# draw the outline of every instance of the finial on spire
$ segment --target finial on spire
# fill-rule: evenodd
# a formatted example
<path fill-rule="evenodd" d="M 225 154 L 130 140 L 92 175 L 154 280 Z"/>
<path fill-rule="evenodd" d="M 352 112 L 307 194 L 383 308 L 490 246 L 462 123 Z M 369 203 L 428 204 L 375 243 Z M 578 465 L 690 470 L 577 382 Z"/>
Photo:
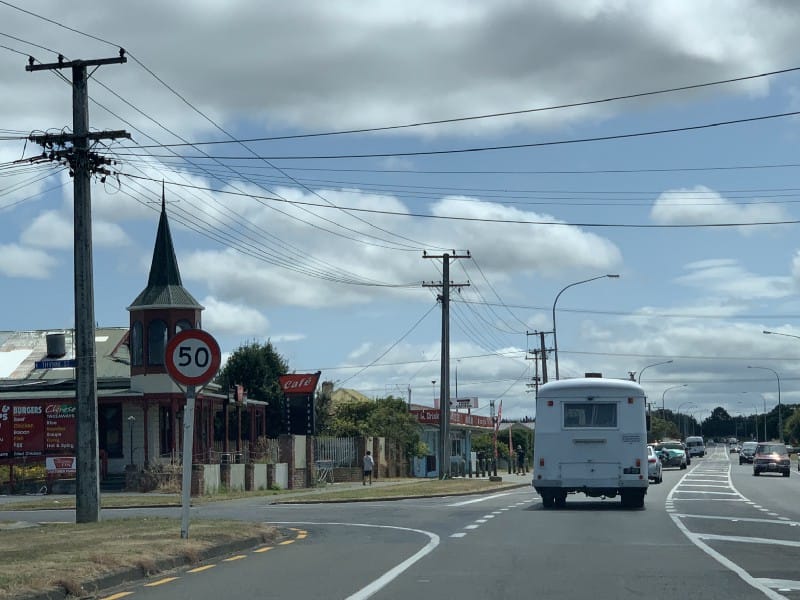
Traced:
<path fill-rule="evenodd" d="M 162 180 L 162 212 L 165 212 L 165 183 L 163 179 Z"/>

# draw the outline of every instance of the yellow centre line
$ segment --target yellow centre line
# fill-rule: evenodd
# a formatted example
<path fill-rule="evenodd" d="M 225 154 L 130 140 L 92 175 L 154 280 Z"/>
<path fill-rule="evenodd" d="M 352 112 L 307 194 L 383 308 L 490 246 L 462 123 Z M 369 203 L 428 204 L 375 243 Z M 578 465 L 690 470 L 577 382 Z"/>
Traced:
<path fill-rule="evenodd" d="M 161 585 L 178 579 L 178 577 L 168 577 L 163 579 L 155 581 L 150 583 L 144 584 L 144 587 L 153 587 Z"/>
<path fill-rule="evenodd" d="M 305 539 L 307 536 L 307 534 L 303 533 L 296 535 L 296 539 L 300 540 L 301 539 Z"/>
<path fill-rule="evenodd" d="M 261 553 L 266 552 L 272 549 L 274 547 L 270 546 L 266 546 L 266 547 L 259 548 L 253 551 L 256 553 Z"/>
<path fill-rule="evenodd" d="M 294 543 L 294 540 L 288 540 L 284 541 L 283 541 L 278 545 L 288 545 Z"/>
<path fill-rule="evenodd" d="M 217 565 L 213 564 L 203 566 L 199 567 L 189 570 L 188 573 L 196 573 L 204 571 L 215 567 Z"/>
<path fill-rule="evenodd" d="M 237 555 L 224 559 L 223 562 L 229 562 L 239 560 L 246 558 L 246 555 Z"/>
<path fill-rule="evenodd" d="M 127 596 L 133 594 L 133 592 L 119 592 L 121 593 L 113 594 L 113 595 L 102 598 L 99 600 L 117 600 L 119 599 Z"/>

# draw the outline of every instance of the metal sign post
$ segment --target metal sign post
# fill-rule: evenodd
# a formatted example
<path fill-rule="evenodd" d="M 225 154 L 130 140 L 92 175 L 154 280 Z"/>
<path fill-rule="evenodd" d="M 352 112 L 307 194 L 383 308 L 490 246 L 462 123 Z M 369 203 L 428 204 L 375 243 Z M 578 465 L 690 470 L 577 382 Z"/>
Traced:
<path fill-rule="evenodd" d="M 188 539 L 194 430 L 194 410 L 197 386 L 201 387 L 213 379 L 219 368 L 221 361 L 220 349 L 215 339 L 209 333 L 196 329 L 182 330 L 168 342 L 165 355 L 165 365 L 168 373 L 177 384 L 186 386 L 185 390 L 186 400 L 183 421 L 182 493 L 181 539 Z"/>
<path fill-rule="evenodd" d="M 183 420 L 183 445 L 182 468 L 182 496 L 181 539 L 188 539 L 191 489 L 192 464 L 193 448 L 194 420 L 194 410 L 196 394 L 194 385 L 189 385 L 186 389 L 186 402 Z"/>

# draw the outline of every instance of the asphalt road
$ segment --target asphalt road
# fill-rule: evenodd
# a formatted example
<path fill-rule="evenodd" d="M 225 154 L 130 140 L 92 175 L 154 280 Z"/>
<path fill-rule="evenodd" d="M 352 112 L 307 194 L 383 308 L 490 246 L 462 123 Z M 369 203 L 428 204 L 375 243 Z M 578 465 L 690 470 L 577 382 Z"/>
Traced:
<path fill-rule="evenodd" d="M 194 570 L 182 570 L 160 578 L 109 591 L 106 598 L 221 600 L 244 598 L 460 599 L 513 598 L 701 599 L 800 598 L 800 502 L 800 474 L 753 477 L 751 465 L 738 465 L 738 458 L 721 447 L 712 447 L 705 458 L 693 460 L 689 470 L 665 470 L 663 484 L 650 486 L 643 510 L 622 509 L 618 499 L 593 499 L 571 494 L 564 509 L 544 510 L 533 488 L 521 488 L 485 496 L 430 498 L 384 502 L 299 505 L 268 505 L 263 498 L 207 505 L 193 509 L 193 518 L 222 517 L 274 523 L 293 530 L 293 537 L 284 545 L 253 550 Z M 104 512 L 104 518 L 113 517 L 114 511 Z"/>

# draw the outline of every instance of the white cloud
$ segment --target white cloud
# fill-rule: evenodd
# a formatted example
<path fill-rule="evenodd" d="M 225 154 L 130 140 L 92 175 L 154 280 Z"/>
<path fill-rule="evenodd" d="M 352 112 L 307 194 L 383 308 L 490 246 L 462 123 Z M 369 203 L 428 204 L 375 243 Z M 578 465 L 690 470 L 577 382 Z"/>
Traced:
<path fill-rule="evenodd" d="M 22 233 L 20 237 L 21 241 L 27 245 L 55 249 L 68 250 L 74 247 L 73 223 L 64 213 L 50 210 L 41 213 L 34 220 Z"/>
<path fill-rule="evenodd" d="M 257 310 L 244 306 L 221 301 L 213 297 L 207 297 L 200 303 L 206 308 L 203 312 L 203 326 L 206 330 L 223 335 L 250 335 L 256 337 L 262 337 L 266 335 L 269 329 L 269 320 Z"/>
<path fill-rule="evenodd" d="M 15 244 L 0 245 L 0 273 L 8 277 L 42 279 L 48 278 L 57 264 L 55 259 L 43 251 Z"/>
<path fill-rule="evenodd" d="M 671 225 L 696 224 L 713 224 L 767 222 L 786 220 L 790 218 L 784 209 L 777 205 L 762 203 L 738 204 L 727 199 L 717 192 L 705 186 L 699 185 L 692 188 L 677 189 L 664 192 L 656 200 L 651 211 L 651 217 L 656 223 Z M 755 228 L 741 227 L 737 229 L 742 233 L 752 233 Z M 755 202 L 749 199 L 745 202 Z"/>
<path fill-rule="evenodd" d="M 722 294 L 738 300 L 764 298 L 782 298 L 796 292 L 791 278 L 787 276 L 766 276 L 756 275 L 747 271 L 736 260 L 730 259 L 711 260 L 701 261 L 686 266 L 688 273 L 678 278 L 676 282 L 704 290 L 708 295 Z"/>

